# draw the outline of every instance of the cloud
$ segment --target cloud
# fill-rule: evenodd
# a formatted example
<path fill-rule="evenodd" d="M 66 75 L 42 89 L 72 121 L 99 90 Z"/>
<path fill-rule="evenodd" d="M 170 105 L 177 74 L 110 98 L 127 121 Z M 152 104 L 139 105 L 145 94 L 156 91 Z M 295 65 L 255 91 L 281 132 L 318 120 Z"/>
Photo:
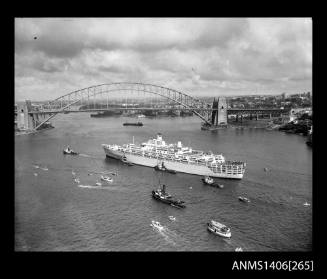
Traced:
<path fill-rule="evenodd" d="M 15 82 L 16 88 L 15 97 L 24 99 L 39 95 L 50 99 L 60 96 L 63 90 L 67 93 L 72 90 L 102 83 L 124 81 L 144 82 L 167 86 L 171 86 L 175 89 L 193 94 L 238 94 L 251 93 L 259 87 L 266 93 L 285 91 L 311 91 L 312 61 L 312 21 L 307 18 L 249 18 L 91 18 L 16 18 L 15 23 Z"/>

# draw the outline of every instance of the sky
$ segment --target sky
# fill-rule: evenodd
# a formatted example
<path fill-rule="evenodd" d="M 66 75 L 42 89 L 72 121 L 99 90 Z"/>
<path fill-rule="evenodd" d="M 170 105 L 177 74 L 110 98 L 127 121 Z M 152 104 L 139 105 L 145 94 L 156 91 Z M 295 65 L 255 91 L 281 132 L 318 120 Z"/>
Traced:
<path fill-rule="evenodd" d="M 255 94 L 291 94 L 312 91 L 312 18 L 15 18 L 15 101 L 22 101 L 28 99 L 35 101 L 51 100 L 73 91 L 94 85 L 115 82 L 140 82 L 168 87 L 192 96 L 225 96 Z"/>

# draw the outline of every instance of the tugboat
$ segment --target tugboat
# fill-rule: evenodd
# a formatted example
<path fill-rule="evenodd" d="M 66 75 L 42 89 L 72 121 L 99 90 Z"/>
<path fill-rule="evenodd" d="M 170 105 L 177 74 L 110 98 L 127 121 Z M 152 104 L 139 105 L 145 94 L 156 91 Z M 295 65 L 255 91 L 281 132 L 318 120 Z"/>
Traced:
<path fill-rule="evenodd" d="M 67 148 L 63 150 L 63 154 L 72 155 L 78 155 L 78 153 L 74 151 L 68 146 Z"/>
<path fill-rule="evenodd" d="M 225 187 L 221 184 L 217 184 L 219 183 L 214 182 L 213 178 L 209 177 L 210 176 L 206 176 L 200 180 L 204 181 L 203 182 L 203 183 L 214 187 L 222 188 Z"/>
<path fill-rule="evenodd" d="M 170 204 L 172 206 L 179 208 L 184 208 L 186 207 L 184 203 L 186 203 L 183 201 L 178 199 L 174 199 L 170 194 L 166 192 L 166 188 L 165 184 L 163 184 L 161 189 L 155 190 L 152 191 L 152 197 L 164 203 Z"/>
<path fill-rule="evenodd" d="M 213 233 L 220 236 L 224 237 L 229 238 L 231 237 L 231 233 L 230 228 L 218 222 L 211 220 L 208 224 L 207 222 L 208 228 L 208 230 Z"/>
<path fill-rule="evenodd" d="M 176 174 L 176 171 L 174 170 L 169 169 L 165 167 L 164 162 L 161 162 L 161 164 L 159 163 L 153 168 L 157 171 L 162 171 L 167 172 L 172 174 Z"/>
<path fill-rule="evenodd" d="M 128 161 L 126 157 L 124 156 L 121 161 L 125 164 L 127 164 L 129 166 L 133 166 L 134 164 Z"/>
<path fill-rule="evenodd" d="M 248 203 L 251 201 L 249 199 L 245 197 L 239 196 L 238 199 L 243 202 Z"/>

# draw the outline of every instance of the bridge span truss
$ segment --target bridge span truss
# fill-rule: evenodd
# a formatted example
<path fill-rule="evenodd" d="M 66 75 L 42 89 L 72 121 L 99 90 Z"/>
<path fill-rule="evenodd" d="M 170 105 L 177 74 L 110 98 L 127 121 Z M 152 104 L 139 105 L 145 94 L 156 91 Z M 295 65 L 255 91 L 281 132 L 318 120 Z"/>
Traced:
<path fill-rule="evenodd" d="M 36 111 L 29 111 L 30 114 L 46 114 L 51 115 L 34 128 L 37 129 L 57 114 L 72 111 L 76 111 L 76 106 L 81 106 L 85 105 L 89 108 L 92 103 L 95 104 L 99 99 L 107 105 L 101 110 L 109 110 L 112 101 L 111 96 L 114 93 L 121 92 L 125 95 L 129 95 L 137 93 L 147 93 L 164 98 L 178 105 L 182 108 L 190 110 L 197 116 L 207 123 L 209 123 L 209 110 L 212 106 L 202 101 L 176 90 L 161 86 L 141 83 L 120 82 L 116 83 L 103 84 L 92 86 L 71 92 L 47 103 L 43 105 Z"/>

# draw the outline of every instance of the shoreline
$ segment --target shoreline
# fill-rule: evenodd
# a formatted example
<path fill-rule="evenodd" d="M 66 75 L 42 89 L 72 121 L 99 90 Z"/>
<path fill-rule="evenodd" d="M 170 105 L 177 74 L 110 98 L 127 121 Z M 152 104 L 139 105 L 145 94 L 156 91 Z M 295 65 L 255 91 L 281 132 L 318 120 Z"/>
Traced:
<path fill-rule="evenodd" d="M 48 127 L 40 130 L 38 130 L 34 131 L 36 130 L 20 131 L 15 131 L 15 136 L 20 136 L 25 135 L 38 133 L 43 131 L 48 130 L 55 128 L 56 127 Z"/>

